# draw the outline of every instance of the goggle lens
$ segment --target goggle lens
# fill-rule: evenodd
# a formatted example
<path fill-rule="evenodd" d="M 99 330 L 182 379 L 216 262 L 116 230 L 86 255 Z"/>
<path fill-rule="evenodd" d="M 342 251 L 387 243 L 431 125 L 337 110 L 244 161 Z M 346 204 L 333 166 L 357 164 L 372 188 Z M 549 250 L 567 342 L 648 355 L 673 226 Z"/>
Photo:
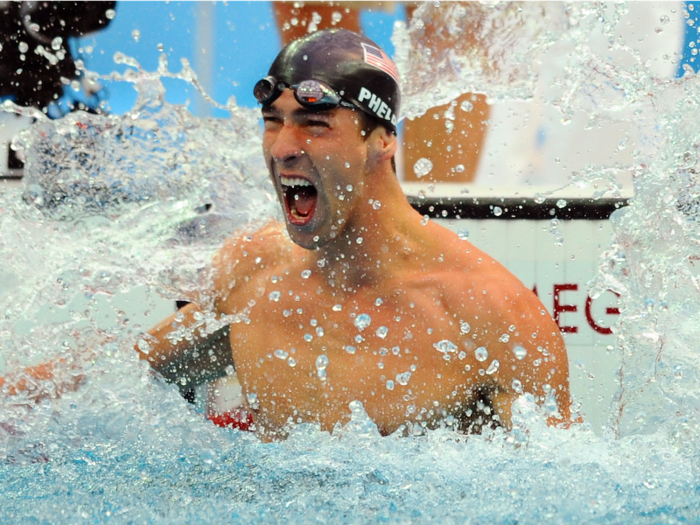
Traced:
<path fill-rule="evenodd" d="M 316 107 L 320 106 L 337 107 L 340 103 L 340 97 L 331 88 L 320 82 L 313 80 L 307 80 L 302 82 L 297 86 L 292 87 L 297 101 L 302 105 L 308 107 Z"/>
<path fill-rule="evenodd" d="M 277 81 L 272 77 L 265 77 L 256 83 L 254 90 L 254 95 L 256 99 L 259 103 L 264 104 L 271 101 L 275 93 L 275 89 L 277 85 Z"/>

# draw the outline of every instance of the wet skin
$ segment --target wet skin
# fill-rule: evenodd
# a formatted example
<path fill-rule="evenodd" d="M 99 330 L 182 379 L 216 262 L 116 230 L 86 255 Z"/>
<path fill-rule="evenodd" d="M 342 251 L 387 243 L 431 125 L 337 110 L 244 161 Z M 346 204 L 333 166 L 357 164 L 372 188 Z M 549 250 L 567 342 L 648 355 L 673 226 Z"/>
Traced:
<path fill-rule="evenodd" d="M 556 399 L 559 413 L 549 416 L 549 424 L 567 424 L 571 419 L 567 356 L 560 332 L 535 295 L 495 260 L 433 221 L 424 222 L 406 200 L 389 163 L 396 150 L 396 138 L 381 127 L 362 137 L 356 113 L 346 108 L 315 114 L 299 106 L 289 89 L 263 115 L 265 126 L 263 145 L 265 158 L 286 216 L 286 233 L 282 224 L 269 224 L 252 235 L 236 237 L 227 242 L 213 262 L 215 309 L 224 314 L 243 314 L 248 321 L 231 324 L 231 349 L 236 370 L 262 438 L 271 439 L 284 436 L 291 423 L 315 422 L 327 431 L 350 420 L 349 402 L 360 401 L 383 435 L 416 425 L 434 427 L 447 420 L 465 431 L 475 430 L 480 421 L 510 426 L 512 403 L 522 391 L 532 393 L 543 404 L 548 393 Z M 172 317 L 150 331 L 158 341 L 151 353 L 140 355 L 157 369 L 186 352 L 185 343 L 173 345 L 164 336 L 178 325 Z M 302 179 L 314 185 L 318 196 L 305 204 L 303 217 L 290 210 L 282 182 Z M 184 325 L 192 324 L 197 307 L 193 304 L 184 309 Z M 361 331 L 355 322 L 360 314 L 367 314 L 372 322 Z M 326 356 L 328 364 L 319 374 L 318 356 Z M 484 360 L 476 359 L 480 346 L 489 354 Z"/>

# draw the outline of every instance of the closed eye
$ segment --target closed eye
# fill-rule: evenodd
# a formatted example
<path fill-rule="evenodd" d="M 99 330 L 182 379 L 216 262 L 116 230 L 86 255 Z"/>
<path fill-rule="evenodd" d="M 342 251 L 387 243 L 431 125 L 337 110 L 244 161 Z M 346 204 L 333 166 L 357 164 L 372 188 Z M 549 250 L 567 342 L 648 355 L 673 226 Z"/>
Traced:
<path fill-rule="evenodd" d="M 273 127 L 282 124 L 282 118 L 277 115 L 273 114 L 263 114 L 262 118 L 265 128 Z"/>
<path fill-rule="evenodd" d="M 312 119 L 308 119 L 305 123 L 307 126 L 312 127 L 317 127 L 330 128 L 330 124 L 327 121 L 323 120 Z"/>

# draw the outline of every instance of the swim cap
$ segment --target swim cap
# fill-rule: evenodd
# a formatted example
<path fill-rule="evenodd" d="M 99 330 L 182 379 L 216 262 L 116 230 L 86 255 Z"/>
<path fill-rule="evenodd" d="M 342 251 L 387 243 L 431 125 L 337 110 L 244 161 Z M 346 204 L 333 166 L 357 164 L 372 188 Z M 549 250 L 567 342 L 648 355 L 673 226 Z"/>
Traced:
<path fill-rule="evenodd" d="M 279 54 L 270 68 L 268 75 L 289 85 L 296 85 L 306 80 L 317 80 L 325 83 L 334 90 L 343 98 L 378 120 L 392 132 L 396 133 L 400 103 L 399 75 L 395 65 L 379 46 L 370 39 L 351 31 L 343 29 L 330 29 L 316 32 L 291 42 Z"/>

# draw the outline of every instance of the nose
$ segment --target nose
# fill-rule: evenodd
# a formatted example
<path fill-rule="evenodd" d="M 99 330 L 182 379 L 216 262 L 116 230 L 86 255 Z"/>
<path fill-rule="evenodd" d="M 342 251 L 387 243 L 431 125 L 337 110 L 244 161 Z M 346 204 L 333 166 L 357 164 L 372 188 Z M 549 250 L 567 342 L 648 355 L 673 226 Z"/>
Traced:
<path fill-rule="evenodd" d="M 304 154 L 303 143 L 300 136 L 298 128 L 293 123 L 285 122 L 276 132 L 271 139 L 270 154 L 275 162 L 283 165 L 287 165 L 300 158 Z"/>

